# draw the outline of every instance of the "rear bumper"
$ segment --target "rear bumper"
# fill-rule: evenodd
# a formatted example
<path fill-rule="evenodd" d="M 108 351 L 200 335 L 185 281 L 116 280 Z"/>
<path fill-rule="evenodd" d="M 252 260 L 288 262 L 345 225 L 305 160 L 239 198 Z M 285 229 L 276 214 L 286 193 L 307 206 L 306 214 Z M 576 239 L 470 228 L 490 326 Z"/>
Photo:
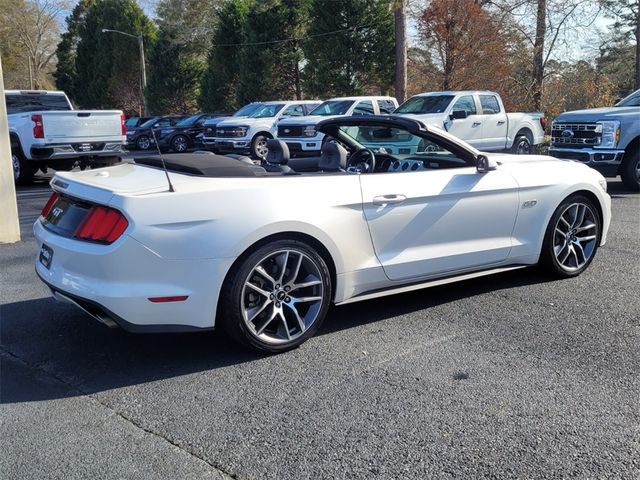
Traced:
<path fill-rule="evenodd" d="M 599 171 L 603 176 L 614 177 L 618 175 L 620 165 L 624 154 L 624 150 L 613 150 L 585 148 L 559 148 L 551 146 L 549 150 L 549 154 L 554 157 L 562 159 L 566 159 L 578 161 L 587 165 Z"/>
<path fill-rule="evenodd" d="M 210 329 L 214 327 L 218 296 L 226 273 L 234 259 L 198 259 L 170 260 L 163 258 L 126 234 L 111 245 L 100 245 L 59 236 L 48 231 L 37 220 L 34 229 L 39 251 L 43 243 L 50 247 L 53 251 L 50 267 L 46 268 L 36 257 L 35 265 L 36 273 L 51 290 L 56 299 L 74 304 L 96 319 L 109 326 L 118 326 L 132 332 L 151 332 L 184 331 Z M 187 300 L 162 303 L 151 302 L 149 298 L 165 296 L 187 296 Z"/>
<path fill-rule="evenodd" d="M 68 159 L 86 157 L 102 157 L 115 156 L 123 153 L 124 142 L 88 142 L 86 143 L 51 144 L 33 145 L 30 150 L 31 158 L 35 160 L 62 159 Z"/>

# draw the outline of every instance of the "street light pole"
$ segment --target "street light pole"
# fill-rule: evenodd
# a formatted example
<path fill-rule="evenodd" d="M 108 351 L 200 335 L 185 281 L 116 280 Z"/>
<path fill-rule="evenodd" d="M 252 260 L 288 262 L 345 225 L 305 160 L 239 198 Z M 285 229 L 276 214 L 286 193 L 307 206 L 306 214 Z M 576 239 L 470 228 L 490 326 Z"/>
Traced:
<path fill-rule="evenodd" d="M 133 35 L 128 33 L 117 30 L 109 29 L 102 29 L 103 33 L 107 32 L 116 33 L 133 38 L 138 40 L 140 54 L 141 66 L 141 76 L 142 94 L 143 100 L 144 116 L 148 116 L 148 112 L 146 96 L 146 88 L 147 84 L 146 75 L 146 67 L 145 62 L 144 51 L 143 34 Z"/>

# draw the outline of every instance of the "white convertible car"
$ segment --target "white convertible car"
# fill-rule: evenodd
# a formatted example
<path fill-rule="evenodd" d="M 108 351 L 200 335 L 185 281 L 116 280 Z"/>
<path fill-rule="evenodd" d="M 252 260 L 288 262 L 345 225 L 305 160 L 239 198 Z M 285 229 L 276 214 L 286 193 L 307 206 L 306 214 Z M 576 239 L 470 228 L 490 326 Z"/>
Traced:
<path fill-rule="evenodd" d="M 599 173 L 579 163 L 540 156 L 484 154 L 452 136 L 411 119 L 396 116 L 338 117 L 321 123 L 318 128 L 333 139 L 325 144 L 320 158 L 289 159 L 286 143 L 271 139 L 267 160 L 257 166 L 245 157 L 231 158 L 209 154 L 169 155 L 96 170 L 57 173 L 50 183 L 54 192 L 34 227 L 39 249 L 35 270 L 57 299 L 73 303 L 103 323 L 133 331 L 175 331 L 219 328 L 244 345 L 274 353 L 298 346 L 318 330 L 332 302 L 338 305 L 538 264 L 556 277 L 573 277 L 585 270 L 606 238 L 610 220 L 610 198 L 606 192 L 606 181 Z"/>

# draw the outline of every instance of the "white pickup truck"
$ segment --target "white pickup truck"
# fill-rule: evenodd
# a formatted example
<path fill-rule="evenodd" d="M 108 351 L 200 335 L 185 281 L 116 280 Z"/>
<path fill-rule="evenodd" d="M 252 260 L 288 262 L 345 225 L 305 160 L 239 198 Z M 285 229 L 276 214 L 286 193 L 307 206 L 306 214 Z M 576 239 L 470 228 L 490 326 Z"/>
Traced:
<path fill-rule="evenodd" d="M 39 170 L 46 172 L 48 167 L 57 170 L 70 170 L 77 165 L 82 168 L 104 166 L 119 162 L 126 139 L 125 118 L 121 110 L 75 110 L 64 92 L 56 91 L 27 91 L 7 90 L 5 92 L 14 176 L 17 183 L 26 184 L 31 182 L 35 173 Z"/>
<path fill-rule="evenodd" d="M 318 106 L 306 116 L 298 118 L 288 118 L 280 120 L 277 125 L 277 138 L 285 141 L 291 153 L 296 154 L 319 154 L 325 135 L 317 131 L 316 127 L 319 122 L 333 117 L 345 115 L 350 116 L 388 114 L 395 110 L 398 105 L 396 98 L 384 96 L 355 96 L 329 99 Z"/>
<path fill-rule="evenodd" d="M 524 154 L 532 153 L 534 146 L 543 143 L 546 120 L 543 113 L 506 113 L 501 98 L 497 93 L 488 91 L 444 91 L 423 93 L 410 98 L 394 111 L 394 115 L 403 115 L 420 120 L 427 125 L 435 126 L 456 136 L 482 151 L 499 151 L 508 150 L 513 153 Z"/>

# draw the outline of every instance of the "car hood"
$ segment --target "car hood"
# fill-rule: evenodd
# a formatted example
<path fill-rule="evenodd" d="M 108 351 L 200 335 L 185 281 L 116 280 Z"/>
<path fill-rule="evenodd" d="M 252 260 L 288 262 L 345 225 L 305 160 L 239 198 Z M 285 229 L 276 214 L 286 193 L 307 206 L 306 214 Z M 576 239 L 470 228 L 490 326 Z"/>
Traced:
<path fill-rule="evenodd" d="M 630 120 L 637 119 L 637 117 L 640 113 L 640 107 L 612 107 L 610 108 L 601 108 L 589 109 L 566 112 L 559 115 L 555 120 L 557 122 L 593 122 L 605 120 L 618 120 L 623 121 L 626 119 Z"/>
<path fill-rule="evenodd" d="M 216 126 L 222 122 L 223 121 L 230 120 L 234 120 L 248 118 L 245 116 L 220 116 L 222 117 L 218 117 L 208 120 L 204 123 L 204 127 L 206 128 L 207 127 Z"/>
<path fill-rule="evenodd" d="M 328 116 L 320 115 L 315 115 L 311 116 L 308 116 L 291 118 L 280 120 L 277 125 L 316 125 L 323 120 L 340 117 L 344 115 L 326 115 Z"/>
<path fill-rule="evenodd" d="M 435 126 L 441 129 L 443 128 L 443 123 L 447 116 L 443 113 L 419 114 L 405 114 L 399 113 L 398 116 L 400 116 L 412 119 L 417 120 L 423 123 L 427 126 Z"/>
<path fill-rule="evenodd" d="M 275 117 L 254 118 L 250 117 L 232 117 L 224 120 L 216 125 L 220 127 L 231 126 L 242 126 L 265 125 L 272 125 L 276 121 Z"/>

